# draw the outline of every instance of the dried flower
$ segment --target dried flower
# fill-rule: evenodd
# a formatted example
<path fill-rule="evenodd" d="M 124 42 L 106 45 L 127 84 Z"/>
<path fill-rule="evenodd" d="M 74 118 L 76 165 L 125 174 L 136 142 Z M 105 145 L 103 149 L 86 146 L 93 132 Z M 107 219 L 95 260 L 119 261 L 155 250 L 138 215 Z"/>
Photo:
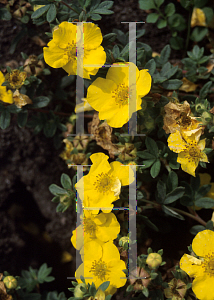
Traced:
<path fill-rule="evenodd" d="M 19 92 L 18 88 L 13 94 L 13 97 L 15 105 L 19 108 L 28 104 L 32 104 L 33 103 L 31 99 L 26 95 L 19 93 Z"/>
<path fill-rule="evenodd" d="M 27 76 L 27 74 L 26 72 L 22 72 L 17 69 L 12 70 L 9 74 L 8 72 L 5 77 L 6 81 L 9 81 L 8 86 L 13 89 L 18 89 L 23 85 L 25 80 Z"/>
<path fill-rule="evenodd" d="M 38 60 L 37 56 L 35 55 L 30 55 L 28 59 L 25 61 L 24 66 L 24 70 L 30 75 L 37 75 L 41 74 L 44 68 L 44 62 L 43 64 L 42 60 Z"/>
<path fill-rule="evenodd" d="M 164 290 L 164 294 L 166 298 L 171 298 L 173 300 L 179 300 L 183 299 L 186 293 L 187 287 L 185 283 L 179 279 L 174 278 L 168 283 L 169 287 L 165 289 Z"/>
<path fill-rule="evenodd" d="M 130 284 L 133 285 L 135 291 L 136 290 L 143 290 L 143 288 L 148 286 L 151 280 L 149 273 L 142 268 L 138 267 L 137 266 L 137 271 L 136 269 L 131 272 L 130 277 Z M 140 277 L 139 279 L 137 278 Z"/>

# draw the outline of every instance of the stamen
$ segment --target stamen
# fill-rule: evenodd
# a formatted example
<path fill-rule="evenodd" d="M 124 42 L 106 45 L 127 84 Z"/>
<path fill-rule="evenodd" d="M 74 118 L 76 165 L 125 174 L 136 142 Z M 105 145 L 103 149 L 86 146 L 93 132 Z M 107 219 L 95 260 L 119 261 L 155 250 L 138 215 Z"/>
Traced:
<path fill-rule="evenodd" d="M 103 259 L 99 259 L 98 261 L 95 260 L 92 264 L 91 270 L 88 272 L 92 272 L 94 276 L 95 276 L 99 277 L 102 281 L 106 281 L 106 278 L 105 278 L 110 271 L 108 270 L 106 264 L 101 260 Z"/>
<path fill-rule="evenodd" d="M 128 104 L 129 100 L 129 87 L 123 83 L 119 85 L 118 85 L 116 89 L 112 92 L 112 99 L 113 97 L 117 105 L 119 105 L 119 107 L 121 107 Z"/>

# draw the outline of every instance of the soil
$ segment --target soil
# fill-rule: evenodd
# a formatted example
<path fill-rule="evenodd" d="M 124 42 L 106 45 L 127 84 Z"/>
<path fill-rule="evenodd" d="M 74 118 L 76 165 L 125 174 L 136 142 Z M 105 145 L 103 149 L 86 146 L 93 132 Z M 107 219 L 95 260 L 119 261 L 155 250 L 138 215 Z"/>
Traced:
<path fill-rule="evenodd" d="M 75 251 L 70 241 L 71 233 L 76 225 L 75 212 L 71 206 L 65 213 L 56 213 L 56 204 L 51 202 L 52 196 L 48 188 L 50 184 L 54 183 L 60 185 L 60 177 L 62 173 L 66 173 L 71 177 L 75 174 L 70 170 L 59 156 L 62 149 L 55 150 L 52 139 L 48 139 L 42 134 L 34 135 L 30 128 L 18 128 L 16 119 L 14 117 L 9 128 L 0 131 L 0 164 L 1 168 L 0 177 L 0 230 L 1 234 L 0 243 L 0 273 L 5 270 L 14 275 L 20 275 L 22 270 L 30 267 L 37 268 L 45 262 L 54 269 L 52 274 L 57 280 L 45 286 L 50 290 L 64 291 L 67 295 L 72 296 L 66 289 L 72 285 L 66 278 L 74 276 L 75 268 Z M 20 54 L 22 51 L 29 55 L 42 53 L 42 47 L 36 44 L 29 36 L 25 36 L 18 44 L 14 54 L 10 54 L 9 50 L 11 41 L 21 29 L 20 25 L 15 19 L 9 21 L 0 21 L 0 66 L 4 67 L 7 61 L 15 60 L 19 62 L 23 61 Z M 122 21 L 142 21 L 146 19 L 146 13 L 138 8 L 138 1 L 119 0 L 113 5 L 114 15 L 103 16 L 102 21 L 96 22 L 100 27 L 103 34 L 111 33 L 113 27 L 127 32 L 128 24 L 121 24 Z M 160 52 L 165 45 L 169 43 L 170 34 L 168 29 L 157 30 L 156 25 L 152 24 L 144 24 L 140 27 L 146 29 L 146 33 L 140 40 L 152 47 L 153 51 Z M 66 251 L 73 256 L 73 261 L 65 263 L 61 263 L 62 255 Z M 40 30 L 39 36 L 47 43 L 48 39 L 43 33 L 49 30 L 45 24 Z M 165 232 L 165 239 L 171 238 L 171 247 L 176 239 L 168 236 Z M 158 247 L 163 247 L 163 241 L 158 240 Z M 168 256 L 174 259 L 176 255 L 171 252 Z M 121 299 L 118 293 L 113 299 Z M 32 25 L 32 29 L 36 30 L 36 26 Z M 179 227 L 175 220 L 175 227 Z"/>

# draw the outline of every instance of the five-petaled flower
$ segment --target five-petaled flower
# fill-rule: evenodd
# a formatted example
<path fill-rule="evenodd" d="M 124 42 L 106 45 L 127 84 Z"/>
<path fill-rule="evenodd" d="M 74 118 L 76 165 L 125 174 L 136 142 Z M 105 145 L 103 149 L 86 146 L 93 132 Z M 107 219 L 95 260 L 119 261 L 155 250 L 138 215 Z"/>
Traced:
<path fill-rule="evenodd" d="M 199 259 L 193 256 L 186 254 L 183 255 L 180 261 L 180 268 L 186 272 L 190 277 L 195 277 L 194 282 L 193 280 L 192 287 L 193 291 L 198 299 L 203 300 L 213 300 L 214 290 L 214 283 L 213 285 L 214 279 L 214 232 L 210 230 L 205 230 L 198 233 L 193 240 L 192 248 L 196 255 L 199 256 Z"/>
<path fill-rule="evenodd" d="M 2 85 L 5 81 L 5 79 L 3 74 L 0 70 L 0 100 L 3 102 L 12 104 L 13 102 L 13 100 L 12 91 L 8 90 L 8 92 L 6 86 L 2 86 Z"/>
<path fill-rule="evenodd" d="M 107 214 L 101 213 L 97 215 L 95 215 L 89 210 L 84 210 L 84 216 L 82 219 L 82 224 L 77 227 L 72 233 L 71 241 L 74 247 L 79 250 L 88 242 L 92 240 L 99 240 L 102 242 L 109 242 L 107 241 L 112 240 L 116 239 L 120 231 L 120 225 L 116 217 L 113 213 L 109 213 Z"/>
<path fill-rule="evenodd" d="M 168 139 L 168 145 L 170 149 L 174 152 L 179 154 L 178 155 L 177 162 L 181 164 L 181 166 L 182 170 L 188 173 L 193 176 L 195 176 L 195 170 L 198 165 L 200 161 L 203 162 L 208 162 L 208 160 L 207 156 L 203 151 L 205 147 L 205 139 L 199 141 L 201 133 L 201 130 L 194 131 L 194 133 L 193 134 L 189 136 L 185 135 L 182 136 L 180 132 L 177 129 L 176 132 L 171 134 L 170 135 Z"/>
<path fill-rule="evenodd" d="M 127 280 L 124 272 L 122 271 L 126 269 L 125 261 L 120 260 L 120 254 L 117 248 L 113 243 L 113 241 L 110 241 L 101 245 L 97 240 L 95 241 L 91 241 L 85 244 L 84 245 L 84 260 L 77 270 L 75 274 L 76 279 L 79 284 L 81 282 L 80 277 L 81 275 L 85 277 L 85 282 L 92 284 L 93 281 L 97 289 L 104 281 L 110 281 L 110 286 L 106 289 L 105 294 L 111 294 L 115 293 L 117 288 L 124 286 Z"/>
<path fill-rule="evenodd" d="M 140 71 L 138 69 L 134 64 L 130 62 L 130 63 L 118 63 L 113 65 L 107 72 L 106 79 L 98 77 L 89 87 L 87 91 L 87 101 L 95 110 L 99 111 L 99 120 L 107 120 L 108 125 L 115 128 L 119 128 L 129 121 L 131 117 L 133 112 L 141 109 L 142 97 L 149 93 L 151 86 L 151 77 L 149 73 L 144 69 Z M 129 84 L 129 68 L 136 70 L 136 84 Z M 131 105 L 130 99 L 133 99 L 135 101 L 134 105 Z M 137 97 L 135 98 L 131 97 L 131 93 Z M 133 107 L 130 115 L 130 110 L 129 106 Z"/>
<path fill-rule="evenodd" d="M 43 48 L 44 52 L 44 59 L 47 64 L 54 68 L 62 68 L 70 75 L 78 75 L 84 78 L 90 79 L 90 75 L 95 75 L 100 67 L 99 65 L 104 65 L 106 58 L 106 53 L 101 45 L 102 41 L 102 35 L 99 27 L 92 23 L 83 23 L 83 29 L 84 35 L 81 31 L 80 37 L 77 31 L 77 25 L 64 21 L 53 32 L 53 39 L 49 42 L 47 46 Z M 81 68 L 77 70 L 77 58 L 79 60 L 78 65 Z M 90 67 L 83 66 L 88 64 Z M 82 72 L 82 67 L 83 69 L 83 75 Z"/>
<path fill-rule="evenodd" d="M 92 213 L 98 214 L 100 208 L 104 213 L 108 213 L 112 210 L 113 206 L 112 202 L 116 201 L 119 197 L 121 190 L 121 186 L 130 185 L 134 180 L 134 173 L 130 166 L 125 166 L 119 162 L 115 161 L 109 164 L 108 159 L 109 157 L 103 153 L 95 153 L 90 156 L 92 163 L 93 163 L 88 174 L 84 176 L 79 180 L 75 186 L 79 194 L 80 198 L 83 202 L 83 207 L 88 209 L 92 209 Z"/>

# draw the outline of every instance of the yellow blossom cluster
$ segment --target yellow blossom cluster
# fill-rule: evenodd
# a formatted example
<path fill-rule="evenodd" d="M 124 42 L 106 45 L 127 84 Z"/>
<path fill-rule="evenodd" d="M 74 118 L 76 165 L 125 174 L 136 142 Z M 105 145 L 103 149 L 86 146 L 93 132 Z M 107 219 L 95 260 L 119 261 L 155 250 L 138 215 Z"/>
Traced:
<path fill-rule="evenodd" d="M 121 187 L 132 183 L 134 179 L 134 174 L 129 166 L 125 166 L 116 161 L 109 164 L 108 160 L 108 156 L 102 153 L 95 153 L 90 156 L 92 163 L 89 173 L 81 178 L 75 185 L 81 200 L 83 208 L 83 214 L 81 218 L 81 224 L 73 232 L 71 239 L 73 246 L 80 251 L 83 262 L 76 271 L 75 276 L 79 284 L 81 283 L 80 276 L 84 276 L 87 283 L 94 283 L 97 289 L 104 281 L 110 281 L 109 286 L 105 292 L 106 295 L 115 293 L 118 288 L 124 286 L 126 282 L 125 272 L 126 266 L 124 261 L 120 260 L 120 254 L 118 248 L 114 245 L 113 240 L 116 239 L 120 231 L 120 225 L 115 216 L 111 211 L 113 208 L 113 202 L 118 199 L 121 191 Z"/>
<path fill-rule="evenodd" d="M 168 145 L 170 149 L 174 152 L 178 154 L 177 162 L 181 164 L 182 170 L 188 173 L 193 176 L 195 176 L 195 170 L 200 162 L 208 162 L 207 155 L 203 151 L 205 147 L 205 139 L 201 140 L 200 141 L 200 137 L 203 131 L 203 128 L 198 120 L 190 115 L 191 113 L 190 106 L 188 102 L 186 101 L 182 104 L 169 102 L 165 107 L 164 106 L 166 114 L 164 118 L 164 124 L 163 128 L 166 132 L 171 134 L 168 138 Z"/>

